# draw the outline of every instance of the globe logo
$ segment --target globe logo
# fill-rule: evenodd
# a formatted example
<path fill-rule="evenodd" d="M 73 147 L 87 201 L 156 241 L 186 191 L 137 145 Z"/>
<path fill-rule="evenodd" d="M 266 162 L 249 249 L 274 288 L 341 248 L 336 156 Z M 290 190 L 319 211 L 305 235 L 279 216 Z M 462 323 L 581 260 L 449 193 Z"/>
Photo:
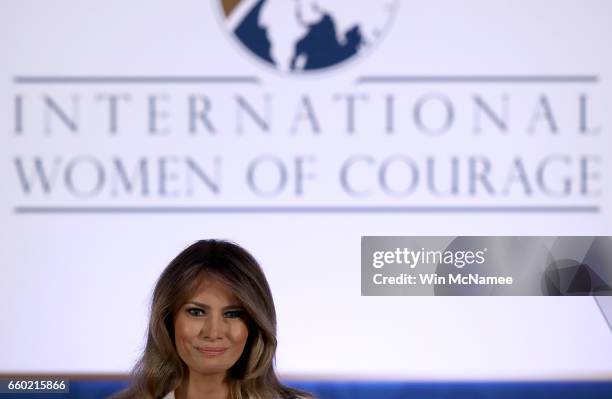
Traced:
<path fill-rule="evenodd" d="M 220 4 L 225 26 L 248 51 L 269 66 L 286 73 L 300 73 L 323 70 L 356 58 L 375 46 L 388 28 L 397 7 L 398 0 L 221 0 Z"/>

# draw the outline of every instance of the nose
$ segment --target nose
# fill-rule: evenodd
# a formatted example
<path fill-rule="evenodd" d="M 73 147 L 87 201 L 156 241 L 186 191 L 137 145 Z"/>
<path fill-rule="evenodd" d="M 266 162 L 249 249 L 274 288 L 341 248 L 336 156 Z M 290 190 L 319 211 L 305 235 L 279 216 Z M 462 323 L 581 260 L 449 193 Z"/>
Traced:
<path fill-rule="evenodd" d="M 222 338 L 225 327 L 223 317 L 216 315 L 211 315 L 203 320 L 202 329 L 201 327 L 200 335 L 203 339 L 214 340 Z"/>

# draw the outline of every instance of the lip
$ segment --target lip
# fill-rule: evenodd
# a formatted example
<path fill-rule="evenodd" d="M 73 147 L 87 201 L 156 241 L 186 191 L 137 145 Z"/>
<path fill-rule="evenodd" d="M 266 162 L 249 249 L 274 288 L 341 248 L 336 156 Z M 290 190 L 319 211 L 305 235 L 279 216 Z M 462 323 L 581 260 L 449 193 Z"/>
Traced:
<path fill-rule="evenodd" d="M 228 348 L 218 347 L 196 347 L 196 350 L 201 353 L 207 356 L 219 356 L 223 354 L 227 351 Z"/>

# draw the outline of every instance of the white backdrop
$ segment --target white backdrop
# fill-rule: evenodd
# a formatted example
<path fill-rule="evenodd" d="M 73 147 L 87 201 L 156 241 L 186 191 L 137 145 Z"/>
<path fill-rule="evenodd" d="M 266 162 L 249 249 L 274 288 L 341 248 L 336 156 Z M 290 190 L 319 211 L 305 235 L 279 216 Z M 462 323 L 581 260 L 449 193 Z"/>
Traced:
<path fill-rule="evenodd" d="M 219 7 L 211 1 L 88 1 L 27 1 L 3 2 L 0 6 L 0 114 L 1 238 L 0 298 L 3 320 L 0 332 L 0 372 L 127 373 L 142 349 L 151 290 L 162 269 L 183 247 L 200 238 L 228 238 L 248 248 L 261 262 L 272 286 L 279 318 L 278 368 L 283 375 L 329 378 L 484 379 L 612 378 L 612 335 L 592 298 L 502 297 L 360 297 L 360 236 L 372 235 L 611 235 L 612 143 L 610 137 L 612 4 L 606 1 L 543 1 L 518 4 L 506 1 L 402 1 L 383 39 L 365 55 L 331 70 L 303 75 L 280 73 L 249 54 L 225 28 Z M 471 195 L 466 169 L 462 169 L 458 195 L 439 198 L 428 191 L 423 168 L 418 188 L 408 195 L 390 195 L 379 187 L 375 166 L 363 164 L 351 171 L 351 185 L 372 192 L 362 197 L 351 196 L 341 185 L 340 166 L 352 156 L 371 156 L 377 166 L 398 153 L 422 165 L 429 155 L 448 167 L 450 157 L 458 157 L 463 168 L 471 155 L 490 158 L 493 184 L 503 188 L 507 173 L 514 177 L 509 192 L 491 195 L 481 188 Z M 28 77 L 122 77 L 247 76 L 252 83 L 111 83 L 37 82 Z M 248 187 L 245 171 L 252 160 L 264 154 L 287 166 L 287 185 L 277 194 L 259 195 Z M 345 212 L 159 212 L 83 212 L 84 207 L 128 207 L 341 207 Z M 439 135 L 422 132 L 414 123 L 414 104 L 428 94 L 448 99 L 455 110 L 452 126 Z M 118 191 L 112 160 L 118 159 L 133 173 L 144 158 L 151 169 L 149 190 Z M 571 193 L 555 197 L 538 189 L 535 165 L 550 154 L 561 154 L 570 160 L 547 172 L 547 183 L 559 190 L 566 175 L 572 181 Z M 481 96 L 498 112 L 506 96 L 510 105 L 507 132 L 500 132 L 490 119 L 483 118 L 481 132 L 475 126 L 473 97 Z M 190 185 L 182 159 L 196 159 L 210 175 L 219 161 L 222 186 L 216 194 L 200 184 Z M 206 96 L 212 104 L 209 115 L 216 131 L 214 135 L 201 122 L 194 134 L 189 129 L 189 95 Z M 17 164 L 25 165 L 27 176 L 33 176 L 36 156 L 50 169 L 59 164 L 49 193 L 39 184 L 26 189 Z M 371 76 L 461 76 L 463 82 L 367 83 Z M 468 82 L 465 76 L 575 77 L 544 82 Z M 120 106 L 117 133 L 109 133 L 108 103 L 98 98 L 113 93 L 131 98 Z M 335 99 L 348 93 L 368 96 L 367 103 L 356 103 L 355 132 L 347 132 L 346 101 Z M 509 169 L 514 156 L 524 159 L 533 190 L 529 195 Z M 438 211 L 346 212 L 350 207 L 440 206 Z M 309 156 L 302 193 L 295 194 L 294 157 Z M 236 103 L 240 96 L 261 116 L 270 108 L 267 133 Z M 149 96 L 155 96 L 166 115 L 158 117 L 158 132 L 150 132 Z M 260 170 L 262 190 L 274 190 L 277 173 L 272 162 Z M 422 114 L 433 126 L 444 120 L 443 102 L 437 101 Z M 384 103 L 387 95 L 395 96 L 394 132 L 387 132 Z M 309 97 L 321 129 L 313 133 L 312 120 L 303 117 L 303 96 Z M 44 100 L 49 97 L 79 126 L 74 133 Z M 394 188 L 401 191 L 406 164 L 398 164 L 388 179 Z M 580 130 L 580 95 L 588 97 L 587 128 Z M 547 97 L 557 128 L 555 133 L 544 113 L 539 96 Z M 579 169 L 583 155 L 595 160 L 587 173 Z M 494 210 L 500 206 L 522 207 L 545 206 L 538 210 Z M 164 183 L 160 183 L 160 162 L 168 162 Z M 97 187 L 98 171 L 103 170 L 107 179 Z M 69 179 L 65 167 L 80 162 Z M 486 208 L 448 211 L 453 206 Z M 83 195 L 70 192 L 70 179 Z M 69 213 L 65 207 L 80 207 L 81 212 Z M 586 174 L 589 187 L 581 192 Z"/>

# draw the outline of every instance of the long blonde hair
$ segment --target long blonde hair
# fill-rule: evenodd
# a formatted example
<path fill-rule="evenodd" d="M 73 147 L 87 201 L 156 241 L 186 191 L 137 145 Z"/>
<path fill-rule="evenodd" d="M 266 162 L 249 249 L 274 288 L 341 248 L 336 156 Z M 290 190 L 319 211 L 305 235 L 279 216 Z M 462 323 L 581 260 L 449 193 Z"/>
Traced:
<path fill-rule="evenodd" d="M 229 399 L 267 399 L 310 398 L 310 394 L 287 387 L 280 383 L 274 370 L 274 358 L 277 345 L 276 334 L 276 313 L 270 289 L 262 269 L 252 255 L 236 244 L 219 240 L 201 240 L 189 246 L 172 260 L 161 275 L 154 290 L 146 344 L 143 355 L 133 370 L 133 383 L 129 388 L 115 396 L 115 398 L 135 398 L 158 399 L 179 386 L 187 374 L 187 366 L 180 358 L 175 347 L 173 317 L 194 292 L 202 278 L 213 277 L 226 284 L 241 303 L 246 313 L 249 333 L 244 351 L 239 359 L 228 371 Z"/>

